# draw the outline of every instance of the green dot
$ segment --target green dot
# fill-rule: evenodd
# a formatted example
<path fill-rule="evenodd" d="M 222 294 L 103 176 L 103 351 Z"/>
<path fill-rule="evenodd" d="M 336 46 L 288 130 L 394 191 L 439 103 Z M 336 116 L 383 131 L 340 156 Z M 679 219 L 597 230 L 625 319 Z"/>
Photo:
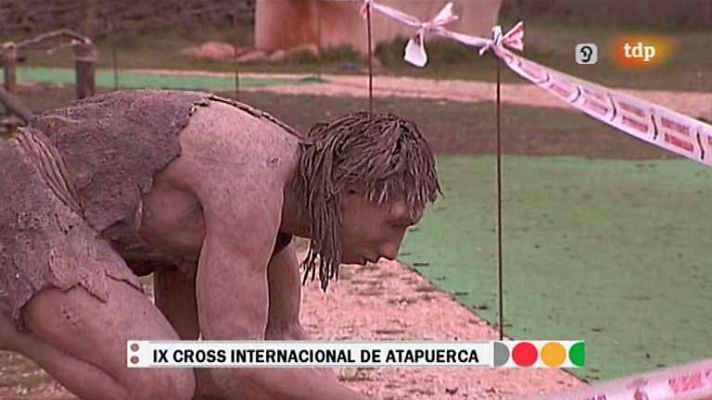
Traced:
<path fill-rule="evenodd" d="M 575 366 L 580 368 L 585 366 L 585 342 L 578 342 L 572 346 L 569 350 L 569 359 Z"/>

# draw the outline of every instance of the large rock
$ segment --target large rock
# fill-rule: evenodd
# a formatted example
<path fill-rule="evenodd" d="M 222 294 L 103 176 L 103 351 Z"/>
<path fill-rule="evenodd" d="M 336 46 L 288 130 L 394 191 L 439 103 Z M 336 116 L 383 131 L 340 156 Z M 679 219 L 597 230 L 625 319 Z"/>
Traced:
<path fill-rule="evenodd" d="M 194 47 L 182 50 L 182 54 L 193 56 L 202 59 L 217 61 L 228 61 L 233 60 L 236 55 L 239 56 L 243 54 L 244 50 L 227 43 L 217 42 L 207 42 L 198 47 Z"/>

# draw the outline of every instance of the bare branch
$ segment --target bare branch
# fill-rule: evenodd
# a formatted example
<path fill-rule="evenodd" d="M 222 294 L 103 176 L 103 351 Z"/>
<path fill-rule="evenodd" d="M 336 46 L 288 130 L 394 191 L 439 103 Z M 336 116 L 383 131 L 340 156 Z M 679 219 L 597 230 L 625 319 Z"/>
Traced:
<path fill-rule="evenodd" d="M 32 111 L 13 95 L 6 91 L 4 87 L 0 86 L 0 101 L 11 113 L 16 115 L 26 123 L 29 123 L 34 117 Z"/>
<path fill-rule="evenodd" d="M 43 49 L 42 45 L 48 42 L 64 39 L 69 39 L 71 43 L 77 42 L 85 44 L 90 44 L 92 43 L 90 39 L 75 32 L 68 29 L 63 29 L 54 31 L 42 34 L 34 38 L 17 43 L 16 45 L 18 49 Z"/>

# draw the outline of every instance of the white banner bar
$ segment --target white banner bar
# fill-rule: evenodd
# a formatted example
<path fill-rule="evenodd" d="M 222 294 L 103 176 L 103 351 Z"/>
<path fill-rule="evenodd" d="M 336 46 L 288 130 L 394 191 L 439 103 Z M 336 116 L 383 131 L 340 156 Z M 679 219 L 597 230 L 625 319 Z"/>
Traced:
<path fill-rule="evenodd" d="M 419 342 L 397 341 L 375 342 L 243 341 L 137 341 L 127 341 L 127 366 L 131 368 L 162 367 L 267 367 L 271 368 L 293 367 L 479 367 L 530 368 L 580 368 L 585 366 L 585 343 L 581 341 L 498 341 L 476 342 Z"/>
<path fill-rule="evenodd" d="M 400 367 L 406 366 L 419 367 L 439 366 L 470 367 L 492 366 L 493 362 L 493 342 L 476 343 L 470 342 L 317 342 L 295 341 L 128 341 L 127 346 L 127 366 L 131 368 L 160 367 L 253 367 Z"/>

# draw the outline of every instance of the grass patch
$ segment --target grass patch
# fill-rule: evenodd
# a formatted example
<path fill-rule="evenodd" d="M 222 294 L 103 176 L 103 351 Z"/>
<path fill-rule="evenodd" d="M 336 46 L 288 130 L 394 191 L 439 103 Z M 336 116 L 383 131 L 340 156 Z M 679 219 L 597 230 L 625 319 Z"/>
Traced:
<path fill-rule="evenodd" d="M 583 339 L 587 341 L 587 368 L 573 372 L 587 380 L 612 379 L 712 356 L 704 341 L 712 332 L 712 310 L 707 306 L 712 299 L 712 266 L 707 239 L 712 231 L 700 211 L 706 209 L 711 194 L 712 169 L 686 160 L 645 161 L 587 160 L 576 158 L 511 157 L 504 158 L 504 271 L 506 334 L 521 339 Z M 445 197 L 427 211 L 418 231 L 408 233 L 402 251 L 411 255 L 398 257 L 408 265 L 429 261 L 430 268 L 413 268 L 492 324 L 497 321 L 496 222 L 493 156 L 477 157 L 438 157 L 438 165 Z"/>

